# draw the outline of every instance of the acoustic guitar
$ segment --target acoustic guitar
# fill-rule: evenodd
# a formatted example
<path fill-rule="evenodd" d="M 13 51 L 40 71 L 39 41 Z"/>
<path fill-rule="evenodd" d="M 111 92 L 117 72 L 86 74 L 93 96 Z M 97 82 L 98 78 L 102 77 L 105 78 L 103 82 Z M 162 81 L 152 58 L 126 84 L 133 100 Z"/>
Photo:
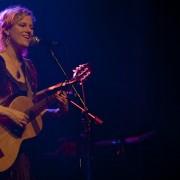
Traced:
<path fill-rule="evenodd" d="M 75 70 L 73 70 L 74 74 L 72 79 L 68 81 L 60 83 L 43 90 L 37 93 L 40 94 L 46 92 L 50 92 L 47 96 L 38 102 L 34 104 L 31 99 L 25 96 L 19 96 L 13 99 L 8 107 L 25 113 L 30 116 L 28 124 L 22 128 L 12 123 L 8 117 L 4 117 L 3 119 L 0 119 L 0 172 L 2 172 L 6 170 L 12 166 L 16 159 L 18 155 L 21 145 L 23 141 L 36 136 L 39 134 L 43 127 L 43 124 L 41 116 L 41 112 L 48 108 L 48 106 L 53 104 L 53 103 L 57 102 L 55 95 L 61 88 L 66 86 L 68 85 L 72 85 L 77 82 L 81 83 L 83 81 L 89 76 L 91 72 L 89 66 L 89 64 L 83 64 L 78 66 Z"/>

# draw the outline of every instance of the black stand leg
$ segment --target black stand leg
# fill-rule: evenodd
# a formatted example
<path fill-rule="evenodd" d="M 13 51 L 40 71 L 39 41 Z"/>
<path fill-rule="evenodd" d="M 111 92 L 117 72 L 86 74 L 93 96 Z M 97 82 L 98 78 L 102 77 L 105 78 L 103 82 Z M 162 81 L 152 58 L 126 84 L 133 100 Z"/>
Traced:
<path fill-rule="evenodd" d="M 83 128 L 83 132 L 80 136 L 81 140 L 80 149 L 81 150 L 80 155 L 80 160 L 81 178 L 83 180 L 91 180 L 92 178 L 92 158 L 93 160 L 92 153 L 92 126 L 91 122 L 87 116 L 85 114 L 85 118 L 82 119 L 84 127 Z"/>

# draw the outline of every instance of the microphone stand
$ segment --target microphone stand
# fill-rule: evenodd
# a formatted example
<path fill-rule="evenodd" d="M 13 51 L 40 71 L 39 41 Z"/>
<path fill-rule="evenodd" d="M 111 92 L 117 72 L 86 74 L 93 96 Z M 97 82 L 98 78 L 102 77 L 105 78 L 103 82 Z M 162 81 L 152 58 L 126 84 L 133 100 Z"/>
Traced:
<path fill-rule="evenodd" d="M 84 133 L 82 137 L 86 138 L 85 139 L 84 147 L 83 145 L 82 148 L 84 151 L 84 153 L 81 153 L 82 157 L 81 158 L 82 164 L 83 166 L 83 159 L 85 162 L 84 167 L 82 166 L 82 171 L 81 175 L 82 175 L 81 179 L 84 180 L 84 179 L 91 180 L 92 178 L 92 123 L 89 117 L 88 116 L 88 112 L 87 114 L 88 108 L 86 106 L 84 87 L 83 83 L 81 83 L 83 99 L 84 105 L 84 110 L 86 111 L 82 111 L 82 120 L 84 129 Z M 83 173 L 84 171 L 84 175 Z"/>
<path fill-rule="evenodd" d="M 83 83 L 81 83 L 83 98 L 83 100 L 75 88 L 74 85 L 71 85 L 76 95 L 82 103 L 83 107 L 80 106 L 73 101 L 71 100 L 69 100 L 70 103 L 81 110 L 82 114 L 82 120 L 84 127 L 85 141 L 86 139 L 84 148 L 79 148 L 85 150 L 85 151 L 82 155 L 82 152 L 80 152 L 80 156 L 81 156 L 79 160 L 79 165 L 81 173 L 81 179 L 84 180 L 84 179 L 91 180 L 92 178 L 92 121 L 90 120 L 92 119 L 98 124 L 102 124 L 103 122 L 101 119 L 96 116 L 95 116 L 88 112 L 88 109 L 85 103 L 85 95 Z M 55 55 L 55 54 L 51 48 L 49 48 L 49 50 L 52 56 L 56 62 L 63 73 L 66 79 L 69 80 L 69 79 L 66 73 L 60 63 L 58 59 Z M 89 117 L 91 117 L 91 119 L 90 119 Z M 84 162 L 85 160 L 85 164 Z M 84 157 L 83 155 L 84 154 Z"/>

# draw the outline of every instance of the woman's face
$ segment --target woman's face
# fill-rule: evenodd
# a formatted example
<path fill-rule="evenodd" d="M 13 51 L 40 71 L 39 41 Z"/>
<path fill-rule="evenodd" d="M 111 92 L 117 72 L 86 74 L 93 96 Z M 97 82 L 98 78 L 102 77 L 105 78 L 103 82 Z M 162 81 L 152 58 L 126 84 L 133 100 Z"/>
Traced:
<path fill-rule="evenodd" d="M 31 41 L 32 35 L 33 37 L 34 31 L 33 21 L 31 17 L 32 16 L 25 16 L 17 23 L 12 26 L 8 31 L 10 39 L 10 44 L 14 47 L 18 49 L 23 49 L 29 47 Z"/>

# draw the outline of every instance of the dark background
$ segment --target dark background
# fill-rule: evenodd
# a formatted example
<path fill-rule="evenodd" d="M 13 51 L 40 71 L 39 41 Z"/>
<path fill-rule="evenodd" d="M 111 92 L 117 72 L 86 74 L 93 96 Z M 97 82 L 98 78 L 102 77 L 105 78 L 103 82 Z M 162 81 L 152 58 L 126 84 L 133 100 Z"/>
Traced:
<path fill-rule="evenodd" d="M 86 103 L 90 113 L 104 120 L 104 125 L 93 125 L 92 130 L 93 154 L 92 175 L 93 179 L 153 179 L 179 179 L 179 170 L 180 166 L 179 159 L 179 102 L 180 98 L 179 87 L 180 74 L 179 70 L 180 14 L 178 1 L 172 0 L 95 0 L 69 0 L 63 1 L 59 0 L 33 1 L 28 0 L 24 1 L 0 0 L 0 9 L 13 5 L 19 4 L 32 10 L 37 20 L 35 24 L 35 35 L 45 40 L 56 40 L 61 44 L 53 49 L 66 73 L 71 79 L 73 69 L 80 64 L 90 62 L 93 72 L 84 84 Z M 89 142 L 84 136 L 84 131 L 81 112 L 74 107 L 70 105 L 70 113 L 64 117 L 46 122 L 43 131 L 37 138 L 34 146 L 37 155 L 34 154 L 34 166 L 40 179 L 48 177 L 67 179 L 80 179 L 81 175 L 86 179 L 88 172 L 86 168 L 86 162 L 83 158 L 82 172 L 78 165 L 79 157 L 84 157 L 83 152 L 78 150 Z M 43 89 L 66 79 L 51 55 L 48 48 L 44 46 L 35 46 L 30 48 L 29 56 L 37 67 L 39 75 L 39 90 Z M 127 143 L 125 138 L 132 137 L 139 138 L 147 133 L 151 134 L 138 143 Z M 82 94 L 81 87 L 76 85 L 78 92 Z M 78 99 L 73 97 L 78 104 Z M 114 139 L 117 144 L 112 144 Z"/>

